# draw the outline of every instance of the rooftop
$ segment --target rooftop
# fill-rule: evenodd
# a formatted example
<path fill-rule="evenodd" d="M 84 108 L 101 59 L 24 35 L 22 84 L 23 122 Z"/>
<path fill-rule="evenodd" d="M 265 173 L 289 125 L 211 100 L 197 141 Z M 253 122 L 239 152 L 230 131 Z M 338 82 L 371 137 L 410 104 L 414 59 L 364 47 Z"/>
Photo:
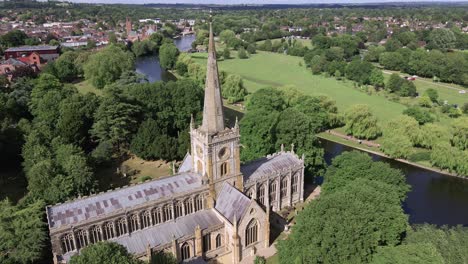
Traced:
<path fill-rule="evenodd" d="M 199 225 L 202 230 L 207 228 L 217 226 L 223 223 L 212 209 L 208 209 L 178 218 L 175 221 L 171 221 L 148 228 L 134 232 L 129 235 L 125 235 L 117 238 L 110 239 L 109 241 L 115 242 L 124 246 L 125 246 L 130 253 L 137 254 L 145 253 L 148 245 L 152 248 L 168 244 L 174 239 L 178 239 L 187 236 L 194 235 L 196 226 Z M 77 252 L 70 252 L 62 257 L 67 260 Z"/>
<path fill-rule="evenodd" d="M 287 170 L 292 167 L 302 165 L 302 161 L 298 158 L 296 154 L 289 152 L 280 152 L 273 155 L 258 159 L 247 164 L 241 166 L 241 171 L 244 177 L 244 182 L 253 181 L 276 173 L 285 170 Z"/>
<path fill-rule="evenodd" d="M 29 46 L 13 47 L 6 50 L 5 52 L 10 52 L 27 51 L 36 51 L 51 50 L 55 50 L 59 47 L 57 46 L 51 46 L 41 45 L 39 46 Z"/>
<path fill-rule="evenodd" d="M 192 173 L 183 173 L 178 175 L 161 179 L 150 181 L 135 185 L 102 193 L 92 196 L 75 200 L 61 204 L 54 205 L 47 208 L 47 212 L 50 229 L 57 228 L 67 225 L 75 224 L 89 219 L 121 210 L 134 207 L 145 203 L 154 200 L 193 190 L 202 186 L 201 182 L 201 178 L 198 174 Z"/>
<path fill-rule="evenodd" d="M 234 217 L 239 221 L 243 217 L 250 203 L 250 199 L 231 185 L 225 182 L 223 185 L 222 189 L 217 198 L 216 203 L 215 209 L 219 212 L 225 217 L 232 223 L 234 223 Z"/>

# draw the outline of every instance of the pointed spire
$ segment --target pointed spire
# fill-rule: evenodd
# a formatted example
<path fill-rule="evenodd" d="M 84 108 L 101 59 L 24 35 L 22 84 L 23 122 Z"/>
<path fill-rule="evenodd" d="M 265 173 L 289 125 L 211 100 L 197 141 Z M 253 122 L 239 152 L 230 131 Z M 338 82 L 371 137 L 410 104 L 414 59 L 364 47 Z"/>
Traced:
<path fill-rule="evenodd" d="M 236 115 L 235 124 L 234 128 L 237 129 L 239 128 L 238 122 L 238 118 Z"/>
<path fill-rule="evenodd" d="M 281 153 L 284 153 L 284 144 L 281 144 Z"/>
<path fill-rule="evenodd" d="M 218 73 L 218 68 L 216 58 L 216 54 L 214 38 L 212 27 L 212 23 L 210 22 L 209 44 L 208 51 L 207 71 L 206 74 L 204 106 L 203 113 L 203 119 L 202 123 L 201 130 L 206 132 L 210 134 L 215 134 L 225 129 L 224 122 L 223 108 L 223 104 L 221 94 L 221 90 Z"/>
<path fill-rule="evenodd" d="M 291 153 L 295 154 L 293 153 L 295 153 L 294 150 L 294 143 L 292 143 L 291 146 Z"/>
<path fill-rule="evenodd" d="M 194 118 L 193 114 L 191 114 L 190 129 L 191 130 L 193 130 L 195 126 Z"/>

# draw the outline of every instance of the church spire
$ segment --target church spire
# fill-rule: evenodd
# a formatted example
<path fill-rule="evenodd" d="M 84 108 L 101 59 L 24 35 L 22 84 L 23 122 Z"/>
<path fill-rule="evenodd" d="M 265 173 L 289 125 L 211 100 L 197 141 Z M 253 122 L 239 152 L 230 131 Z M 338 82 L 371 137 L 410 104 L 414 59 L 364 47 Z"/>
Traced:
<path fill-rule="evenodd" d="M 221 90 L 218 73 L 218 68 L 216 58 L 216 54 L 215 45 L 211 20 L 210 23 L 209 42 L 208 53 L 207 70 L 206 74 L 205 91 L 204 104 L 203 115 L 203 119 L 202 123 L 201 130 L 206 132 L 210 134 L 214 134 L 221 131 L 225 130 L 224 121 L 223 108 L 223 104 L 221 94 Z"/>

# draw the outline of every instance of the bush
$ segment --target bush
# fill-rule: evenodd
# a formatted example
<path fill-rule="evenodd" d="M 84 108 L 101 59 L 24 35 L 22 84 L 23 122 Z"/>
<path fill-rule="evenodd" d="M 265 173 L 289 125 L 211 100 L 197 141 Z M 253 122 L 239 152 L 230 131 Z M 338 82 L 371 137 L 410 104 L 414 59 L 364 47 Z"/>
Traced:
<path fill-rule="evenodd" d="M 416 119 L 420 125 L 422 125 L 426 123 L 430 123 L 434 121 L 434 119 L 432 115 L 427 111 L 422 109 L 419 107 L 413 107 L 415 106 L 408 108 L 407 109 L 403 111 L 403 114 L 410 116 Z"/>
<path fill-rule="evenodd" d="M 241 59 L 247 59 L 248 57 L 248 55 L 246 51 L 242 46 L 240 49 L 239 47 L 238 53 L 238 57 Z"/>
<path fill-rule="evenodd" d="M 249 44 L 247 47 L 247 52 L 250 54 L 255 54 L 256 52 L 256 48 L 254 44 Z"/>
<path fill-rule="evenodd" d="M 225 60 L 230 59 L 230 51 L 228 47 L 226 47 L 223 52 L 223 57 Z"/>
<path fill-rule="evenodd" d="M 188 68 L 187 64 L 183 63 L 185 62 L 178 61 L 176 64 L 175 68 L 178 74 L 182 76 L 185 76 L 188 72 Z"/>
<path fill-rule="evenodd" d="M 260 256 L 256 256 L 254 262 L 254 264 L 266 264 L 266 259 L 264 257 Z"/>

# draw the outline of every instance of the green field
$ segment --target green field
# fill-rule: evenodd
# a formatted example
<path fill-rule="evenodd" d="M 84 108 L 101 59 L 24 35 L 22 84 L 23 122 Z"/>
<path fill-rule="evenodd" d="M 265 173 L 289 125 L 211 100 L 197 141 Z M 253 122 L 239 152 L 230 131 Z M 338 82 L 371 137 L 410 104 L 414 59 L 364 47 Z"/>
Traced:
<path fill-rule="evenodd" d="M 261 88 L 268 87 L 280 87 L 288 85 L 292 85 L 305 94 L 310 95 L 325 95 L 335 100 L 340 112 L 354 104 L 365 104 L 369 105 L 380 121 L 387 120 L 401 113 L 405 109 L 404 105 L 390 101 L 382 96 L 373 95 L 369 95 L 354 88 L 352 81 L 338 81 L 332 78 L 312 74 L 304 65 L 303 58 L 274 53 L 264 52 L 260 52 L 251 56 L 251 58 L 243 60 L 235 58 L 219 62 L 219 68 L 229 73 L 238 74 L 242 77 L 249 92 L 253 92 Z M 206 53 L 202 54 L 198 53 L 192 55 L 195 61 L 205 66 L 206 57 Z M 233 58 L 236 54 L 232 51 Z"/>
<path fill-rule="evenodd" d="M 103 91 L 96 88 L 90 83 L 88 81 L 84 80 L 80 82 L 74 84 L 80 93 L 84 94 L 89 93 L 93 93 L 99 96 L 101 96 L 103 92 Z"/>

